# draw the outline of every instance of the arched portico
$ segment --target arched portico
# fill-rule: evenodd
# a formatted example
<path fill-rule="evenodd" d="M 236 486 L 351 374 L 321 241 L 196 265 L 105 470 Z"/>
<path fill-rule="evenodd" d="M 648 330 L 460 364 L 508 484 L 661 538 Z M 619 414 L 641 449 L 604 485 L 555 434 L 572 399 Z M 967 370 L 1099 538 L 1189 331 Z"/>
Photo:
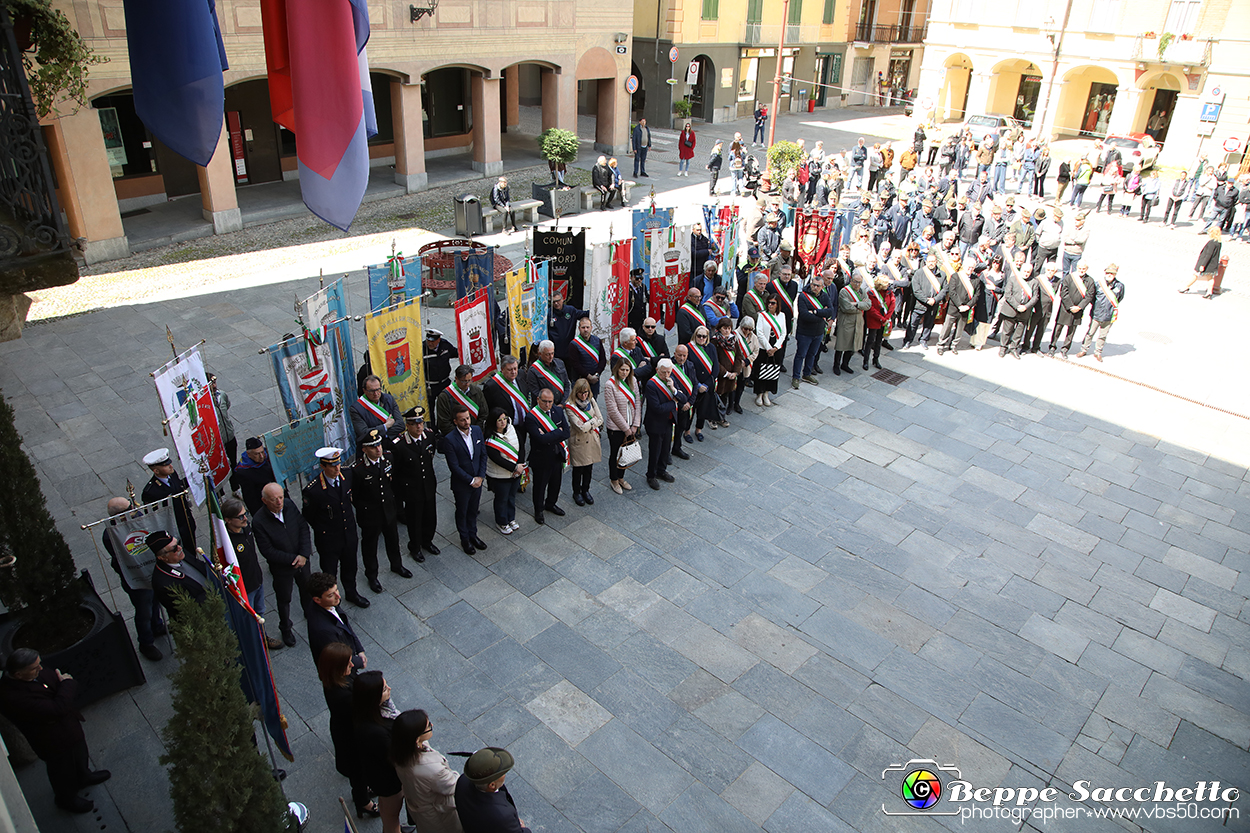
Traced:
<path fill-rule="evenodd" d="M 970 57 L 962 53 L 954 53 L 948 57 L 944 63 L 945 72 L 936 107 L 936 115 L 939 120 L 963 119 L 969 107 L 968 100 L 974 64 Z"/>
<path fill-rule="evenodd" d="M 1137 107 L 1132 119 L 1131 131 L 1148 133 L 1156 142 L 1165 142 L 1181 91 L 1185 88 L 1185 79 L 1175 70 L 1159 70 L 1143 74 L 1137 80 L 1137 89 L 1141 91 Z"/>
<path fill-rule="evenodd" d="M 1027 59 L 1014 58 L 998 62 L 991 71 L 992 78 L 987 111 L 991 113 L 1011 116 L 1028 126 L 1032 125 L 1038 106 L 1043 80 L 1042 73 L 1038 66 Z"/>
<path fill-rule="evenodd" d="M 1104 67 L 1093 65 L 1082 65 L 1070 69 L 1062 75 L 1062 86 L 1054 119 L 1054 132 L 1058 134 L 1093 136 L 1104 135 L 1108 132 L 1118 93 L 1119 80 L 1113 71 Z"/>
<path fill-rule="evenodd" d="M 626 150 L 625 135 L 628 123 L 628 101 L 615 57 L 603 47 L 596 46 L 588 49 L 579 57 L 576 70 L 576 81 L 582 89 L 578 100 L 595 116 L 594 149 L 616 155 Z"/>

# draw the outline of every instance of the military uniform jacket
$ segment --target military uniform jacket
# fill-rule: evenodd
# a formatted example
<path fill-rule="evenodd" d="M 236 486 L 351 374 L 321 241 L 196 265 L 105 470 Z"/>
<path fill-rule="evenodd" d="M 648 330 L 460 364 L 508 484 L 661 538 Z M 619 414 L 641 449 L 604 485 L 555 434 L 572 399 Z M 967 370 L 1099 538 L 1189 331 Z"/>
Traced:
<path fill-rule="evenodd" d="M 340 544 L 349 549 L 354 549 L 357 542 L 356 520 L 353 509 L 351 470 L 342 470 L 338 487 L 330 486 L 324 474 L 320 474 L 306 486 L 303 492 L 303 515 L 313 530 L 318 551 L 324 553 L 328 547 L 331 552 Z"/>
<path fill-rule="evenodd" d="M 370 462 L 362 455 L 352 468 L 352 500 L 358 524 L 363 528 L 379 528 L 395 525 L 397 516 L 397 506 L 393 481 L 394 467 L 392 457 L 384 450 L 381 458 L 375 462 Z"/>
<path fill-rule="evenodd" d="M 390 442 L 390 448 L 393 464 L 392 477 L 394 485 L 405 495 L 415 494 L 431 498 L 435 496 L 437 483 L 433 462 L 437 449 L 435 439 L 427 430 L 420 439 L 412 439 L 406 432 Z"/>
<path fill-rule="evenodd" d="M 166 610 L 170 618 L 175 618 L 174 594 L 176 590 L 180 589 L 187 593 L 196 603 L 202 603 L 206 597 L 204 584 L 208 579 L 199 568 L 188 558 L 176 565 L 170 565 L 158 560 L 153 569 L 152 586 L 156 601 Z"/>
<path fill-rule="evenodd" d="M 141 499 L 144 504 L 151 503 L 187 491 L 189 485 L 175 472 L 170 476 L 168 485 L 161 483 L 154 475 L 144 487 L 141 493 Z M 185 494 L 171 501 L 181 541 L 189 550 L 194 539 L 196 524 L 189 500 L 189 494 Z"/>

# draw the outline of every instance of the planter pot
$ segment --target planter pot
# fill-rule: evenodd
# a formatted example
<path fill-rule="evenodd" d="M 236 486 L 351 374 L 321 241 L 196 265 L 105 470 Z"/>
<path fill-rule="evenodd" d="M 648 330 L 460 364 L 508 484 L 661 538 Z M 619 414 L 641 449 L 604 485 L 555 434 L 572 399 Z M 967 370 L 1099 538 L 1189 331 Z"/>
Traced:
<path fill-rule="evenodd" d="M 72 675 L 79 684 L 75 706 L 81 708 L 112 694 L 147 682 L 122 614 L 110 611 L 96 591 L 88 573 L 84 570 L 77 581 L 81 592 L 80 609 L 90 614 L 95 620 L 87 635 L 73 645 L 63 650 L 41 655 L 44 667 L 55 668 Z M 0 614 L 0 654 L 7 656 L 13 649 L 14 638 L 24 622 L 20 613 Z"/>
<path fill-rule="evenodd" d="M 548 217 L 556 218 L 555 206 L 559 206 L 560 217 L 580 213 L 580 188 L 572 187 L 566 191 L 556 189 L 549 185 L 532 184 L 532 199 L 538 200 L 542 203 L 538 209 L 539 213 Z"/>

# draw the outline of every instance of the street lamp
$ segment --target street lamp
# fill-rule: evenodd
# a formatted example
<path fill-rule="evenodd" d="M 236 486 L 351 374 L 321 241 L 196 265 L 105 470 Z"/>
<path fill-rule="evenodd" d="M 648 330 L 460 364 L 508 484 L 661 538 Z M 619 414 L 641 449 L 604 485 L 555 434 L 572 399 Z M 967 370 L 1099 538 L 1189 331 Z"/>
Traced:
<path fill-rule="evenodd" d="M 410 5 L 410 18 L 411 22 L 415 23 L 421 20 L 425 15 L 433 16 L 438 6 L 438 0 L 427 0 L 429 6 L 425 7 L 419 7 L 415 5 Z"/>

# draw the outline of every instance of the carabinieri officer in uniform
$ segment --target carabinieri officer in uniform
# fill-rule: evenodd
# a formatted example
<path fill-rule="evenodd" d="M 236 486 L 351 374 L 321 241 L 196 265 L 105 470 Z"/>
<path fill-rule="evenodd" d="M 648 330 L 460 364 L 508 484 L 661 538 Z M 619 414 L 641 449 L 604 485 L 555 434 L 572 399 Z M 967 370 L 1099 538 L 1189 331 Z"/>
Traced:
<path fill-rule="evenodd" d="M 321 469 L 320 474 L 307 485 L 303 492 L 303 513 L 314 533 L 314 542 L 319 555 L 321 571 L 339 577 L 342 594 L 347 600 L 360 607 L 367 607 L 371 604 L 356 589 L 358 532 L 351 497 L 350 473 L 341 471 L 341 449 L 334 447 L 322 447 L 316 453 Z"/>

